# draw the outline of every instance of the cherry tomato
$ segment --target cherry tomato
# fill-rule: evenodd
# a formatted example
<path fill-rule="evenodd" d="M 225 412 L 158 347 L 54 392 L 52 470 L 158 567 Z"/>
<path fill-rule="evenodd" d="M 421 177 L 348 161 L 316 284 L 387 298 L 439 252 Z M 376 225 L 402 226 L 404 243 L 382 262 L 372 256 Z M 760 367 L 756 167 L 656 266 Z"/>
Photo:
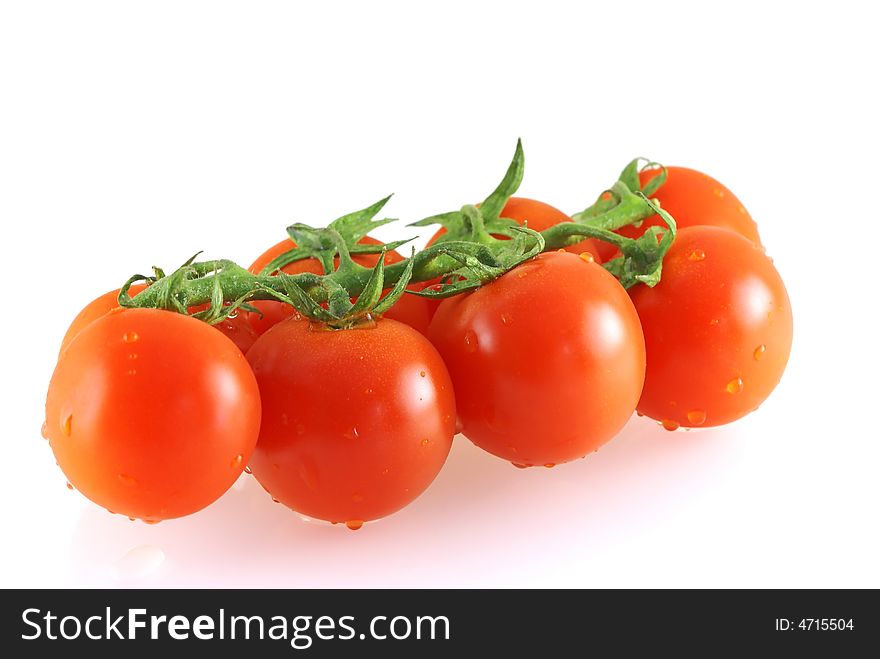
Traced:
<path fill-rule="evenodd" d="M 718 181 L 707 175 L 689 168 L 672 166 L 667 168 L 667 180 L 652 197 L 660 202 L 662 208 L 671 213 L 679 229 L 694 226 L 715 226 L 729 229 L 745 237 L 760 246 L 761 242 L 756 224 L 737 197 Z M 666 226 L 658 216 L 654 215 L 644 221 L 640 227 L 628 226 L 620 228 L 617 232 L 629 238 L 638 238 L 649 226 Z M 608 243 L 597 241 L 603 263 L 615 255 L 617 249 Z M 659 174 L 660 169 L 641 171 L 640 180 L 643 186 Z"/>
<path fill-rule="evenodd" d="M 86 327 L 111 311 L 120 308 L 117 301 L 120 289 L 116 289 L 98 297 L 81 310 L 69 327 L 63 339 L 59 353 L 63 352 L 74 338 Z M 236 344 L 244 354 L 251 347 L 257 336 L 245 317 L 241 312 L 212 326 L 221 332 Z M 136 284 L 131 286 L 129 294 L 133 297 L 148 287 L 144 284 Z M 191 308 L 191 314 L 204 309 L 209 306 L 206 304 Z"/>
<path fill-rule="evenodd" d="M 590 259 L 564 252 L 543 253 L 477 290 L 444 300 L 430 325 L 428 335 L 444 359 L 451 374 L 462 432 L 479 447 L 521 466 L 552 465 L 582 457 L 611 439 L 632 415 L 641 392 L 645 367 L 644 343 L 638 317 L 627 294 L 614 277 Z"/>
<path fill-rule="evenodd" d="M 717 227 L 695 226 L 681 229 L 664 260 L 661 282 L 653 288 L 640 285 L 631 290 L 631 296 L 641 319 L 647 348 L 647 368 L 645 385 L 638 408 L 641 413 L 660 421 L 668 428 L 720 425 L 737 419 L 758 407 L 778 384 L 788 360 L 792 339 L 792 313 L 784 283 L 770 260 L 756 244 L 737 233 Z"/>
<path fill-rule="evenodd" d="M 340 330 L 321 329 L 308 321 L 292 319 L 279 323 L 257 340 L 248 355 L 262 395 L 263 420 L 258 443 L 250 464 L 254 476 L 274 498 L 301 514 L 332 522 L 344 522 L 356 529 L 362 522 L 388 516 L 408 504 L 426 489 L 444 464 L 455 430 L 454 394 L 447 370 L 433 346 L 419 333 L 395 320 L 379 319 L 370 327 Z"/>
<path fill-rule="evenodd" d="M 210 504 L 229 488 L 247 464 L 259 432 L 260 404 L 258 387 L 246 359 L 231 342 L 203 322 L 181 314 L 153 309 L 116 309 L 85 327 L 61 355 L 50 383 L 46 405 L 46 433 L 58 463 L 72 485 L 92 501 L 112 511 L 151 522 L 188 515 Z"/>
<path fill-rule="evenodd" d="M 422 333 L 426 331 L 431 318 L 430 303 L 428 299 L 412 295 L 404 294 L 384 316 L 405 323 Z M 247 314 L 248 320 L 258 336 L 279 322 L 293 315 L 294 310 L 291 306 L 279 301 L 263 300 L 251 302 L 263 315 L 253 313 Z M 250 266 L 249 271 L 258 275 L 266 265 L 283 253 L 295 248 L 295 243 L 288 238 L 279 242 L 267 250 Z M 323 274 L 321 266 L 316 259 L 302 259 L 283 267 L 282 271 L 288 274 L 306 273 Z M 365 267 L 374 267 L 378 260 L 378 255 L 354 255 L 352 260 Z M 402 261 L 403 257 L 394 250 L 385 254 L 385 266 Z M 360 240 L 360 244 L 378 244 L 380 242 L 368 236 Z M 420 290 L 423 285 L 415 284 L 407 287 L 411 290 Z"/>

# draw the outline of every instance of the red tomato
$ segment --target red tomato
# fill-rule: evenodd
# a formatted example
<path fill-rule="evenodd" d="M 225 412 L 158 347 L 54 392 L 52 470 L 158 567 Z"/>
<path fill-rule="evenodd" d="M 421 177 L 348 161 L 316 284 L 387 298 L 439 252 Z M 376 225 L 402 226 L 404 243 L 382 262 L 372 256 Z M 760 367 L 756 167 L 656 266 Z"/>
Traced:
<path fill-rule="evenodd" d="M 582 457 L 611 439 L 632 415 L 641 392 L 645 366 L 644 344 L 638 317 L 628 296 L 616 279 L 595 262 L 566 252 L 543 253 L 479 289 L 442 302 L 427 333 L 449 367 L 463 433 L 481 448 L 521 466 L 552 465 Z"/>
<path fill-rule="evenodd" d="M 120 289 L 115 289 L 100 296 L 84 307 L 74 319 L 63 338 L 59 352 L 63 352 L 73 339 L 86 327 L 112 310 L 120 307 L 117 302 Z M 130 287 L 129 293 L 132 297 L 147 288 L 147 284 L 135 284 Z"/>
<path fill-rule="evenodd" d="M 347 522 L 350 528 L 391 514 L 408 504 L 426 489 L 444 464 L 454 435 L 455 418 L 454 397 L 447 370 L 437 352 L 422 335 L 400 322 L 381 318 L 372 327 L 341 330 L 318 329 L 308 321 L 291 319 L 280 323 L 260 337 L 248 354 L 262 394 L 263 418 L 259 441 L 250 464 L 254 476 L 275 499 L 304 515 L 333 522 Z"/>
<path fill-rule="evenodd" d="M 427 329 L 431 316 L 429 300 L 412 295 L 404 294 L 384 316 L 404 323 L 424 333 Z M 250 302 L 262 312 L 262 317 L 255 313 L 247 314 L 248 320 L 258 336 L 279 322 L 293 315 L 294 310 L 291 306 L 279 301 L 263 300 Z M 249 271 L 257 274 L 274 259 L 283 253 L 295 248 L 295 243 L 290 238 L 281 241 L 267 250 L 250 266 Z M 316 259 L 302 259 L 286 266 L 281 270 L 288 274 L 306 273 L 323 274 L 321 266 Z M 378 260 L 378 255 L 354 255 L 352 260 L 365 267 L 374 267 Z M 402 261 L 403 257 L 394 250 L 385 254 L 385 266 Z M 376 244 L 380 242 L 368 236 L 360 240 L 360 244 Z M 409 290 L 420 290 L 420 284 L 413 284 Z"/>
<path fill-rule="evenodd" d="M 84 328 L 113 310 L 119 308 L 117 301 L 120 289 L 116 289 L 98 297 L 81 310 L 69 327 L 62 341 L 60 352 L 64 351 L 70 343 Z M 218 323 L 213 326 L 235 343 L 244 354 L 256 339 L 256 334 L 243 314 L 237 314 Z M 148 287 L 146 284 L 133 284 L 128 293 L 133 297 Z M 191 308 L 191 313 L 208 308 L 206 304 Z"/>
<path fill-rule="evenodd" d="M 709 176 L 693 169 L 672 166 L 667 168 L 667 180 L 652 197 L 660 202 L 660 206 L 674 217 L 678 228 L 697 226 L 715 226 L 729 229 L 746 237 L 760 247 L 761 243 L 756 224 L 739 200 L 723 185 Z M 616 231 L 629 238 L 639 238 L 649 226 L 666 226 L 659 216 L 654 215 L 644 221 L 639 228 L 629 225 Z M 615 255 L 617 249 L 611 244 L 598 241 L 603 263 Z M 640 172 L 640 181 L 643 186 L 660 173 L 658 169 Z"/>
<path fill-rule="evenodd" d="M 88 498 L 114 512 L 151 522 L 188 515 L 206 506 L 225 492 L 245 468 L 258 436 L 260 421 L 260 400 L 256 382 L 244 356 L 230 341 L 201 321 L 176 313 L 152 309 L 116 309 L 85 327 L 61 355 L 50 383 L 46 405 L 46 432 L 56 459 L 71 484 Z"/>
<path fill-rule="evenodd" d="M 543 202 L 527 198 L 511 197 L 508 201 L 501 213 L 501 217 L 514 220 L 521 226 L 526 225 L 533 230 L 541 232 L 560 223 L 572 221 L 570 217 L 560 210 Z M 586 239 L 564 249 L 575 254 L 588 253 L 600 263 L 599 255 L 604 244 L 597 240 Z M 427 298 L 430 315 L 429 320 L 433 316 L 442 300 Z M 440 228 L 429 241 L 426 245 L 431 246 L 446 232 L 446 228 Z M 426 286 L 439 283 L 439 278 L 425 283 Z M 499 238 L 506 238 L 503 236 L 495 236 Z"/>
<path fill-rule="evenodd" d="M 698 226 L 682 228 L 664 260 L 661 282 L 653 288 L 639 285 L 631 290 L 631 296 L 641 319 L 647 348 L 647 368 L 645 386 L 638 408 L 641 413 L 660 421 L 667 428 L 720 425 L 737 419 L 758 407 L 778 384 L 788 360 L 792 339 L 792 313 L 784 283 L 770 260 L 756 244 L 734 232 L 716 227 Z"/>

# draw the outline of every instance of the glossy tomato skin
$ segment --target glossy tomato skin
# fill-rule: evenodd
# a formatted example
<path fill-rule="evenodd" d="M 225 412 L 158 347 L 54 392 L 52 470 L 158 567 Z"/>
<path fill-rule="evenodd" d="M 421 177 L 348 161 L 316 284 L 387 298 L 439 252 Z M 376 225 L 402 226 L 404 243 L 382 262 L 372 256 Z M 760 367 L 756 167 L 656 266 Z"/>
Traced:
<path fill-rule="evenodd" d="M 645 367 L 644 343 L 637 315 L 628 296 L 616 279 L 594 262 L 567 252 L 544 253 L 475 291 L 443 301 L 429 328 L 429 336 L 446 362 L 453 380 L 462 432 L 479 447 L 519 465 L 554 465 L 582 457 L 611 439 L 631 417 L 641 392 Z"/>
<path fill-rule="evenodd" d="M 424 334 L 431 319 L 430 303 L 427 299 L 405 293 L 384 316 L 404 323 Z M 294 314 L 294 308 L 279 301 L 263 300 L 250 302 L 263 314 L 250 313 L 246 316 L 258 337 L 276 324 Z M 277 243 L 259 256 L 249 268 L 250 272 L 257 274 L 276 257 L 294 248 L 296 244 L 288 238 Z M 289 275 L 307 272 L 320 275 L 324 272 L 316 259 L 302 259 L 286 266 L 281 270 Z M 378 255 L 355 255 L 352 260 L 365 267 L 374 267 L 378 260 Z M 385 254 L 385 266 L 399 262 L 404 258 L 394 250 Z M 358 241 L 362 244 L 376 244 L 380 242 L 368 236 Z M 416 284 L 407 287 L 412 290 L 420 290 L 420 286 Z"/>
<path fill-rule="evenodd" d="M 323 329 L 307 321 L 293 319 L 281 322 L 261 336 L 247 355 L 263 395 L 263 419 L 259 441 L 250 464 L 254 476 L 273 497 L 301 514 L 332 522 L 362 522 L 388 516 L 411 502 L 429 486 L 445 462 L 455 430 L 454 396 L 448 372 L 436 350 L 420 333 L 397 321 L 382 318 L 370 327 L 341 330 Z"/>
<path fill-rule="evenodd" d="M 715 179 L 699 171 L 683 167 L 671 166 L 667 168 L 667 180 L 652 197 L 675 219 L 678 228 L 697 226 L 714 226 L 728 229 L 742 235 L 760 247 L 761 242 L 757 226 L 744 206 L 732 192 Z M 645 220 L 640 227 L 626 226 L 616 231 L 629 238 L 638 238 L 649 226 L 665 226 L 664 222 L 656 215 Z M 617 250 L 612 245 L 599 241 L 599 248 L 603 262 L 611 258 Z M 660 173 L 657 169 L 640 172 L 640 181 L 643 186 Z"/>
<path fill-rule="evenodd" d="M 118 300 L 120 289 L 116 289 L 100 296 L 84 307 L 76 317 L 67 330 L 61 344 L 60 353 L 64 351 L 73 339 L 88 325 L 115 309 L 119 309 Z M 230 339 L 245 354 L 257 337 L 256 333 L 252 328 L 243 314 L 237 314 L 212 326 Z M 144 284 L 135 284 L 130 287 L 129 294 L 133 297 L 148 287 Z M 208 308 L 206 304 L 190 309 L 191 313 Z"/>
<path fill-rule="evenodd" d="M 119 308 L 118 301 L 119 289 L 115 289 L 104 294 L 95 299 L 83 308 L 74 319 L 63 337 L 60 352 L 63 352 L 73 339 L 86 327 L 112 310 Z M 144 284 L 133 284 L 128 291 L 133 297 L 148 287 Z"/>
<path fill-rule="evenodd" d="M 180 314 L 152 309 L 117 309 L 85 327 L 61 355 L 51 380 L 46 403 L 46 432 L 57 461 L 70 483 L 92 501 L 114 512 L 151 522 L 188 515 L 210 504 L 230 487 L 245 467 L 256 442 L 260 423 L 260 404 L 257 384 L 243 354 L 226 338 L 202 322 Z"/>
<path fill-rule="evenodd" d="M 653 289 L 638 285 L 631 290 L 631 296 L 641 319 L 647 347 L 647 369 L 645 385 L 638 408 L 641 413 L 664 423 L 666 428 L 722 425 L 739 418 L 758 407 L 778 384 L 787 363 L 792 341 L 792 312 L 784 283 L 770 260 L 759 246 L 737 233 L 717 227 L 697 226 L 682 229 L 664 260 L 662 279 Z"/>

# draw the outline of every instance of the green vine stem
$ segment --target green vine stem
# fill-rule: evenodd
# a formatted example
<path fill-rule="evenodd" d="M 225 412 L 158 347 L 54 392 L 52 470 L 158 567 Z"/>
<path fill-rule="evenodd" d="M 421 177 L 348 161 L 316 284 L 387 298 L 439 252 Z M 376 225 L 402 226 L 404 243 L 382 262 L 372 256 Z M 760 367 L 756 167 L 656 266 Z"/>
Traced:
<path fill-rule="evenodd" d="M 300 223 L 287 228 L 295 247 L 277 257 L 256 275 L 228 260 L 196 262 L 194 257 L 168 276 L 156 267 L 152 276 L 135 275 L 126 282 L 119 295 L 120 306 L 170 309 L 182 313 L 208 302 L 208 308 L 192 315 L 213 324 L 240 309 L 257 311 L 247 303 L 254 300 L 281 300 L 307 316 L 335 327 L 347 327 L 387 310 L 405 293 L 408 283 L 441 280 L 440 284 L 408 293 L 431 297 L 448 297 L 483 285 L 543 251 L 557 250 L 591 237 L 615 245 L 621 254 L 604 265 L 627 288 L 640 283 L 651 286 L 659 282 L 663 257 L 675 238 L 675 221 L 649 197 L 665 180 L 665 169 L 642 188 L 639 182 L 640 160 L 634 160 L 624 169 L 616 183 L 601 195 L 595 204 L 565 222 L 539 233 L 501 216 L 504 208 L 523 180 L 524 154 L 519 140 L 511 163 L 498 187 L 479 205 L 465 205 L 461 209 L 426 218 L 410 226 L 442 225 L 447 231 L 434 244 L 394 264 L 384 266 L 384 253 L 406 244 L 409 240 L 373 245 L 359 244 L 373 229 L 396 220 L 375 218 L 391 197 L 336 219 L 323 229 Z M 638 224 L 657 213 L 664 220 L 665 228 L 651 227 L 637 240 L 618 235 L 612 230 L 631 224 Z M 281 269 L 295 261 L 312 257 L 322 264 L 323 276 L 310 273 L 286 274 Z M 381 255 L 373 269 L 361 266 L 352 259 L 352 254 L 374 254 Z M 140 280 L 150 286 L 134 297 L 129 296 L 130 286 Z"/>

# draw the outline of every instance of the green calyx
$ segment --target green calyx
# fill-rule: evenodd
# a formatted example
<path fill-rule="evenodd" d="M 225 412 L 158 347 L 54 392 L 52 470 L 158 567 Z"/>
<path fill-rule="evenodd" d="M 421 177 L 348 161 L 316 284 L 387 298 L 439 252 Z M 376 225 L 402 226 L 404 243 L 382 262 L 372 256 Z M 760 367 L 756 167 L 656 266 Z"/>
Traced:
<path fill-rule="evenodd" d="M 601 194 L 593 205 L 564 222 L 539 233 L 502 215 L 506 204 L 518 189 L 524 174 L 524 156 L 520 140 L 502 181 L 482 203 L 426 218 L 409 226 L 443 225 L 445 233 L 425 249 L 395 263 L 385 264 L 385 255 L 411 240 L 366 244 L 361 242 L 372 230 L 396 220 L 376 217 L 390 199 L 390 195 L 363 209 L 338 218 L 321 229 L 297 222 L 286 229 L 295 246 L 273 259 L 259 274 L 254 274 L 227 260 L 196 262 L 194 257 L 168 276 L 157 267 L 151 276 L 135 275 L 126 282 L 119 295 L 119 306 L 158 308 L 189 314 L 213 325 L 240 310 L 259 312 L 250 302 L 256 300 L 279 300 L 294 307 L 304 316 L 334 328 L 353 328 L 391 308 L 404 293 L 443 298 L 459 294 L 486 284 L 543 251 L 558 250 L 590 238 L 609 241 L 621 254 L 603 265 L 627 288 L 640 283 L 652 286 L 660 280 L 663 257 L 675 238 L 675 221 L 649 197 L 666 181 L 665 168 L 641 188 L 639 174 L 642 169 L 658 165 L 638 159 L 629 163 L 613 186 Z M 656 214 L 664 221 L 666 227 L 650 227 L 639 239 L 630 239 L 613 231 L 629 224 L 637 225 Z M 285 267 L 301 259 L 314 259 L 321 264 L 323 274 L 282 272 Z M 133 298 L 128 294 L 132 284 L 141 281 L 150 286 Z M 440 280 L 422 290 L 406 290 L 409 283 Z M 374 255 L 377 261 L 371 268 L 360 264 L 356 257 Z"/>

